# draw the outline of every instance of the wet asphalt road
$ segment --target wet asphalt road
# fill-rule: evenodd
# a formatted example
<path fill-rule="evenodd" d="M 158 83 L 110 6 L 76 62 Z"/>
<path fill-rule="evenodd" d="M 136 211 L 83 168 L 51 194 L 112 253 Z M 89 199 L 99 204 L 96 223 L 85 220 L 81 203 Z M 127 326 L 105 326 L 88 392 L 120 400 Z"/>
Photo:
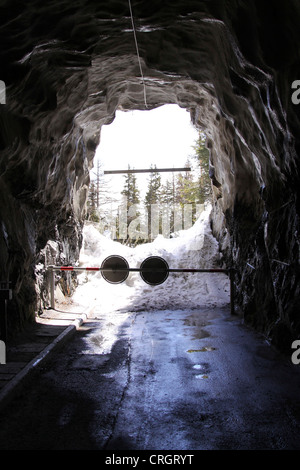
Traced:
<path fill-rule="evenodd" d="M 17 396 L 0 415 L 0 450 L 32 450 L 115 450 L 134 449 L 177 450 L 300 449 L 300 366 L 293 365 L 289 359 L 278 354 L 259 336 L 244 326 L 237 317 L 231 317 L 228 309 L 200 309 L 193 310 L 115 313 L 102 315 L 96 313 L 97 319 L 91 319 L 80 328 L 73 339 L 51 355 L 47 362 L 39 367 Z"/>

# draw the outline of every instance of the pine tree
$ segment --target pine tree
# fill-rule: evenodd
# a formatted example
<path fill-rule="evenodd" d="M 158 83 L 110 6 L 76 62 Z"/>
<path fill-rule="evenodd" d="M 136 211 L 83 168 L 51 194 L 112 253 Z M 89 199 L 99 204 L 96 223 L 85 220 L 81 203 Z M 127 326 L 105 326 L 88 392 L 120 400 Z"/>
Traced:
<path fill-rule="evenodd" d="M 200 131 L 199 136 L 194 147 L 195 155 L 192 157 L 197 161 L 199 170 L 198 187 L 198 201 L 201 205 L 207 201 L 211 200 L 212 195 L 211 180 L 209 176 L 209 151 L 205 145 L 206 141 L 206 137 L 204 133 Z"/>
<path fill-rule="evenodd" d="M 170 232 L 174 232 L 174 213 L 176 197 L 175 190 L 175 178 L 173 173 L 172 180 L 168 179 L 161 187 L 160 196 L 160 203 L 162 215 L 162 218 L 168 219 L 170 224 L 169 228 Z"/>
<path fill-rule="evenodd" d="M 181 173 L 177 176 L 176 189 L 176 202 L 183 206 L 183 205 L 195 202 L 195 185 L 193 179 L 193 174 L 189 171 L 185 171 L 187 172 Z M 188 158 L 185 167 L 192 167 Z"/>
<path fill-rule="evenodd" d="M 96 186 L 94 182 L 90 182 L 87 203 L 87 213 L 86 218 L 94 222 L 99 222 L 99 216 L 97 210 L 97 195 Z"/>
<path fill-rule="evenodd" d="M 112 207 L 116 200 L 111 191 L 112 182 L 105 176 L 101 170 L 102 165 L 100 160 L 97 160 L 96 171 L 92 170 L 90 173 L 91 177 L 91 181 L 89 185 L 87 204 L 87 213 L 86 218 L 91 221 L 99 224 L 98 228 L 102 234 L 106 229 L 110 231 L 112 236 L 115 237 L 116 214 Z"/>
<path fill-rule="evenodd" d="M 148 182 L 148 189 L 146 193 L 144 202 L 146 210 L 148 217 L 148 235 L 150 240 L 156 236 L 158 227 L 154 229 L 154 233 L 152 230 L 153 228 L 153 224 L 152 215 L 153 217 L 152 210 L 154 205 L 158 205 L 160 203 L 161 187 L 161 177 L 158 171 L 150 172 L 150 176 Z M 156 170 L 156 166 L 151 164 L 150 168 Z"/>
<path fill-rule="evenodd" d="M 160 196 L 160 203 L 164 205 L 172 206 L 174 204 L 175 198 L 175 194 L 172 181 L 168 180 L 167 179 L 165 183 L 161 185 Z"/>
<path fill-rule="evenodd" d="M 139 191 L 137 185 L 136 177 L 134 173 L 128 172 L 125 177 L 124 189 L 122 190 L 121 194 L 125 196 L 127 200 L 127 205 L 128 209 L 131 205 L 136 205 L 140 203 L 139 195 Z M 128 165 L 128 170 L 130 170 L 130 165 Z"/>
<path fill-rule="evenodd" d="M 155 171 L 150 173 L 150 175 L 148 183 L 148 189 L 145 198 L 145 206 L 148 208 L 151 204 L 155 204 L 159 202 L 160 198 L 161 177 L 159 173 L 160 172 Z M 156 166 L 151 164 L 150 168 L 156 170 Z"/>
<path fill-rule="evenodd" d="M 121 193 L 126 198 L 127 220 L 127 229 L 130 224 L 136 217 L 140 216 L 140 212 L 137 209 L 137 207 L 140 203 L 140 194 L 138 189 L 136 177 L 134 173 L 128 172 L 125 176 L 124 188 Z M 130 237 L 127 232 L 126 243 L 131 243 Z M 128 165 L 128 170 L 130 170 L 130 165 Z"/>

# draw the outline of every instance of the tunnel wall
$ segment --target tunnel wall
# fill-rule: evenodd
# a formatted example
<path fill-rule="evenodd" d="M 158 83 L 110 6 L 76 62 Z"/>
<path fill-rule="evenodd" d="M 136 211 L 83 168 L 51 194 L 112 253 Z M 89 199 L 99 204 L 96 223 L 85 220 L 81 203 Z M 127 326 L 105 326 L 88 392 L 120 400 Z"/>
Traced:
<path fill-rule="evenodd" d="M 300 334 L 299 313 L 299 108 L 291 100 L 291 83 L 299 77 L 299 7 L 297 2 L 213 1 L 132 2 L 132 6 L 146 90 L 146 104 L 127 1 L 101 2 L 87 1 L 29 2 L 10 1 L 2 2 L 0 40 L 8 46 L 1 51 L 2 78 L 6 85 L 6 105 L 1 105 L 0 178 L 1 191 L 0 264 L 0 279 L 13 282 L 13 299 L 9 307 L 10 332 L 21 328 L 49 303 L 46 270 L 48 264 L 76 263 L 81 245 L 85 203 L 94 154 L 101 135 L 101 125 L 112 123 L 117 109 L 150 109 L 172 102 L 189 110 L 194 125 L 207 133 L 214 196 L 212 227 L 223 254 L 224 264 L 235 268 L 236 308 L 246 321 L 265 334 L 282 350 L 290 348 L 291 340 Z"/>

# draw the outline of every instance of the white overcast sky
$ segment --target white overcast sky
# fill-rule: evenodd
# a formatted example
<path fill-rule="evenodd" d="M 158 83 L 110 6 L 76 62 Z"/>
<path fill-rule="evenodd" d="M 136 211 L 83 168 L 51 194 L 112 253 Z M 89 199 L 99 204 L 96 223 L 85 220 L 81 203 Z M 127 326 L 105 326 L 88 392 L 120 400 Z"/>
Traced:
<path fill-rule="evenodd" d="M 190 115 L 188 111 L 176 105 L 167 105 L 148 111 L 129 111 L 125 112 L 117 111 L 113 124 L 102 126 L 99 145 L 97 149 L 93 172 L 96 168 L 96 159 L 101 160 L 101 170 L 126 170 L 129 166 L 136 169 L 150 168 L 151 163 L 159 168 L 174 167 L 184 167 L 188 157 L 194 154 L 193 147 L 198 137 L 198 132 L 191 123 Z M 109 177 L 115 187 L 122 191 L 124 183 L 124 176 L 114 175 Z M 141 191 L 146 188 L 149 175 L 141 174 L 136 174 L 138 186 Z M 171 173 L 163 173 L 162 176 L 171 176 Z"/>

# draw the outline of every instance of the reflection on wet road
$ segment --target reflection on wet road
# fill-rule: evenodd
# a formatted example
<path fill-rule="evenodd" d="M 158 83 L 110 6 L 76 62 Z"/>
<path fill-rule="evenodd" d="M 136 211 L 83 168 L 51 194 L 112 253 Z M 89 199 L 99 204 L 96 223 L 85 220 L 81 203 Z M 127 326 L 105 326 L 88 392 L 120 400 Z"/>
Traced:
<path fill-rule="evenodd" d="M 54 354 L 47 364 L 42 366 L 11 407 L 1 415 L 0 448 L 51 449 L 152 449 L 161 450 L 222 449 L 299 449 L 300 401 L 298 395 L 300 380 L 300 369 L 268 346 L 262 338 L 245 327 L 225 309 L 195 309 L 105 314 L 95 311 L 94 316 L 81 327 L 72 341 Z"/>

